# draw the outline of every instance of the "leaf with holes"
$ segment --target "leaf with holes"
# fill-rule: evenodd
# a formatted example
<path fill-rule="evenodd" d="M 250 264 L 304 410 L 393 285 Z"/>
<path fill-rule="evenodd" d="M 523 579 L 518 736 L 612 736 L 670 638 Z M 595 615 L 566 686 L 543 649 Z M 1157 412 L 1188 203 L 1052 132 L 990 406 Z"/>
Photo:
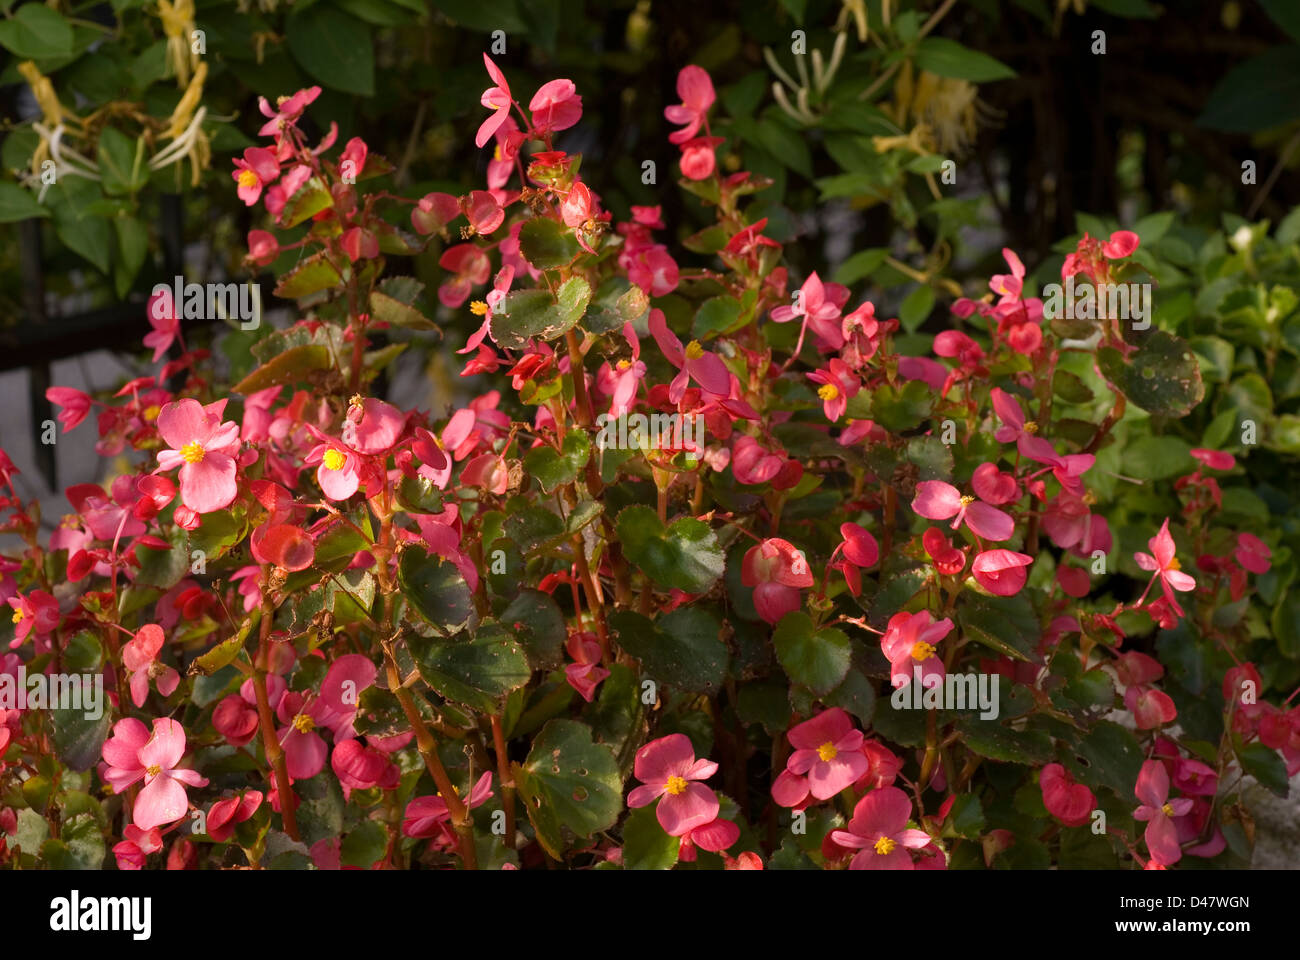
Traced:
<path fill-rule="evenodd" d="M 503 697 L 511 691 L 525 685 L 531 677 L 531 670 L 523 650 L 502 625 L 492 621 L 484 621 L 471 639 L 429 640 L 412 635 L 407 636 L 407 643 L 422 679 L 442 697 L 486 712 L 499 712 Z"/>
<path fill-rule="evenodd" d="M 551 340 L 563 335 L 581 320 L 591 297 L 591 288 L 585 280 L 579 277 L 572 277 L 561 286 L 554 303 L 546 290 L 523 290 L 507 294 L 498 310 L 492 312 L 491 329 L 493 338 L 499 345 L 511 349 L 522 349 L 530 339 Z"/>
<path fill-rule="evenodd" d="M 1204 398 L 1204 388 L 1199 365 L 1195 356 L 1185 341 L 1164 331 L 1155 331 L 1127 361 L 1118 350 L 1108 347 L 1099 349 L 1097 353 L 1098 368 L 1108 382 L 1139 407 L 1155 415 L 1174 418 L 1186 416 Z"/>
<path fill-rule="evenodd" d="M 561 860 L 566 846 L 565 830 L 585 839 L 614 825 L 623 809 L 622 782 L 614 755 L 605 745 L 593 743 L 591 729 L 583 723 L 566 719 L 552 719 L 540 731 L 524 764 L 512 763 L 511 768 L 528 815 L 541 845 L 554 859 Z"/>
<path fill-rule="evenodd" d="M 537 668 L 560 664 L 563 660 L 562 652 L 567 633 L 563 614 L 556 600 L 545 592 L 530 588 L 519 589 L 500 615 L 500 622 L 511 630 L 531 664 Z"/>

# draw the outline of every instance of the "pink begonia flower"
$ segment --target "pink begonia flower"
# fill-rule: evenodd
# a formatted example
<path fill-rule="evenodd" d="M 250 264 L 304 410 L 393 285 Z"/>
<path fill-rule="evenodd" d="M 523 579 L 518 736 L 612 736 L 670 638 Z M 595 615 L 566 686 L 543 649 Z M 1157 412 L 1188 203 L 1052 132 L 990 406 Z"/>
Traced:
<path fill-rule="evenodd" d="M 1171 865 L 1179 861 L 1182 855 L 1173 818 L 1184 816 L 1192 809 L 1193 800 L 1189 798 L 1180 798 L 1172 800 L 1168 798 L 1170 784 L 1168 772 L 1159 760 L 1147 760 L 1143 764 L 1135 786 L 1135 796 L 1143 803 L 1133 813 L 1134 819 L 1147 822 L 1144 838 L 1153 860 L 1163 866 Z"/>
<path fill-rule="evenodd" d="M 150 679 L 156 678 L 158 693 L 167 698 L 179 685 L 180 677 L 175 669 L 158 661 L 158 655 L 164 645 L 165 637 L 162 628 L 156 624 L 145 624 L 122 649 L 123 664 L 130 675 L 131 698 L 136 707 L 142 706 L 147 696 Z"/>
<path fill-rule="evenodd" d="M 180 312 L 174 303 L 171 291 L 165 288 L 149 297 L 146 307 L 146 316 L 152 328 L 151 332 L 143 337 L 143 344 L 154 349 L 152 362 L 157 363 L 165 354 L 180 333 Z"/>
<path fill-rule="evenodd" d="M 283 748 L 288 774 L 292 780 L 306 780 L 316 776 L 324 768 L 328 753 L 328 746 L 316 730 L 322 725 L 321 716 L 326 710 L 321 698 L 295 691 L 286 691 L 275 708 L 277 718 L 283 726 L 277 730 L 277 739 Z"/>
<path fill-rule="evenodd" d="M 156 827 L 146 831 L 132 824 L 127 824 L 123 830 L 123 840 L 112 848 L 119 870 L 139 870 L 144 868 L 147 856 L 162 849 L 163 845 L 161 833 Z"/>
<path fill-rule="evenodd" d="M 360 178 L 365 168 L 369 151 L 368 146 L 361 137 L 353 137 L 347 142 L 338 160 L 340 174 L 345 178 L 350 175 L 351 179 L 355 180 Z"/>
<path fill-rule="evenodd" d="M 267 189 L 263 205 L 273 218 L 279 219 L 289 201 L 313 174 L 312 168 L 304 163 L 293 168 Z"/>
<path fill-rule="evenodd" d="M 457 198 L 449 194 L 437 192 L 431 192 L 420 199 L 413 208 L 411 216 L 412 224 L 418 233 L 424 236 L 437 232 L 459 216 L 461 212 Z"/>
<path fill-rule="evenodd" d="M 903 767 L 903 759 L 896 755 L 881 743 L 871 740 L 864 740 L 862 751 L 868 762 L 867 770 L 854 785 L 855 792 L 864 793 L 870 789 L 876 789 L 892 785 Z"/>
<path fill-rule="evenodd" d="M 716 819 L 721 806 L 714 792 L 699 782 L 716 774 L 719 765 L 706 759 L 696 759 L 691 741 L 684 734 L 676 733 L 647 743 L 635 754 L 634 775 L 644 785 L 633 788 L 628 797 L 628 807 L 633 808 L 643 807 L 659 799 L 656 815 L 661 826 L 671 836 L 681 836 Z"/>
<path fill-rule="evenodd" d="M 1026 429 L 1027 422 L 1017 399 L 1012 395 L 994 386 L 990 392 L 993 408 L 1003 425 L 994 432 L 995 439 L 1002 443 L 1018 442 L 1022 435 L 1032 435 L 1037 426 Z"/>
<path fill-rule="evenodd" d="M 460 201 L 461 208 L 475 233 L 484 236 L 491 234 L 504 222 L 505 211 L 492 194 L 486 191 L 476 190 L 471 192 Z"/>
<path fill-rule="evenodd" d="M 835 424 L 846 411 L 848 400 L 856 396 L 861 388 L 861 381 L 848 365 L 838 358 L 831 358 L 826 370 L 817 370 L 807 375 L 809 379 L 822 384 L 818 391 L 818 396 L 823 402 L 823 411 L 828 420 Z"/>
<path fill-rule="evenodd" d="M 702 68 L 695 65 L 688 65 L 679 72 L 676 83 L 676 89 L 682 103 L 664 108 L 664 116 L 670 123 L 682 125 L 682 129 L 673 132 L 667 137 L 671 143 L 681 144 L 695 137 L 716 97 L 710 75 Z"/>
<path fill-rule="evenodd" d="M 221 421 L 225 400 L 205 406 L 193 399 L 187 398 L 166 404 L 158 415 L 157 423 L 159 431 L 168 448 L 158 453 L 159 470 L 171 470 L 178 465 L 182 504 L 197 514 L 209 513 L 228 507 L 238 494 L 235 457 L 239 451 L 239 425 L 233 421 Z"/>
<path fill-rule="evenodd" d="M 233 162 L 236 168 L 232 173 L 232 177 L 237 183 L 237 195 L 248 206 L 253 206 L 261 196 L 263 189 L 280 175 L 280 166 L 272 149 L 257 147 L 250 147 L 245 150 L 242 158 L 235 158 Z"/>
<path fill-rule="evenodd" d="M 497 495 L 505 494 L 509 486 L 509 470 L 504 456 L 492 453 L 483 453 L 470 460 L 461 472 L 460 483 L 467 487 L 477 487 Z"/>
<path fill-rule="evenodd" d="M 255 790 L 246 790 L 240 795 L 221 799 L 213 803 L 206 817 L 207 834 L 214 841 L 219 843 L 228 840 L 237 825 L 250 819 L 261 805 L 264 798 L 262 792 Z"/>
<path fill-rule="evenodd" d="M 1213 796 L 1217 793 L 1218 781 L 1218 774 L 1215 769 L 1202 761 L 1191 757 L 1183 757 L 1177 744 L 1167 737 L 1158 737 L 1155 746 L 1155 756 L 1161 759 L 1171 777 L 1173 786 L 1184 793 L 1199 796 Z"/>
<path fill-rule="evenodd" d="M 830 708 L 791 728 L 787 733 L 788 740 L 795 749 L 788 759 L 786 768 L 773 783 L 772 796 L 780 806 L 794 807 L 802 803 L 809 794 L 818 800 L 829 799 L 851 785 L 868 772 L 870 764 L 862 749 L 865 737 L 842 708 Z"/>
<path fill-rule="evenodd" d="M 972 573 L 977 582 L 986 590 L 997 596 L 1015 596 L 1024 586 L 1027 579 L 1027 566 L 1033 562 L 1033 558 L 1025 554 L 1003 549 L 982 551 L 972 562 Z"/>
<path fill-rule="evenodd" d="M 406 807 L 403 818 L 402 831 L 405 836 L 415 838 L 428 838 L 445 835 L 450 815 L 446 802 L 441 795 L 415 797 Z M 477 808 L 492 796 L 492 772 L 482 774 L 470 791 L 468 798 L 462 797 L 469 809 Z"/>
<path fill-rule="evenodd" d="M 725 141 L 723 137 L 703 136 L 694 138 L 681 144 L 680 168 L 683 176 L 690 180 L 698 181 L 706 179 L 712 175 L 716 168 L 715 148 Z"/>
<path fill-rule="evenodd" d="M 881 641 L 882 650 L 891 667 L 891 683 L 895 689 L 913 682 L 915 668 L 920 667 L 922 688 L 929 688 L 942 681 L 945 672 L 942 659 L 938 656 L 935 647 L 953 628 L 953 622 L 948 617 L 933 623 L 930 611 L 921 611 L 914 614 L 903 611 L 891 617 Z"/>
<path fill-rule="evenodd" d="M 475 147 L 482 148 L 508 118 L 512 99 L 509 85 L 503 73 L 484 52 L 483 57 L 485 67 L 494 85 L 483 92 L 480 101 L 483 106 L 493 111 L 481 124 L 476 134 Z"/>
<path fill-rule="evenodd" d="M 748 550 L 742 561 L 742 585 L 754 588 L 753 601 L 758 614 L 768 623 L 775 624 L 788 613 L 799 608 L 801 600 L 799 590 L 814 585 L 814 577 L 803 553 L 788 541 L 780 538 L 768 538 Z"/>
<path fill-rule="evenodd" d="M 1141 683 L 1127 687 L 1124 697 L 1125 706 L 1133 715 L 1138 729 L 1153 729 L 1172 722 L 1177 716 L 1176 706 L 1170 696 L 1155 688 Z"/>
<path fill-rule="evenodd" d="M 309 532 L 292 523 L 264 523 L 253 529 L 249 539 L 250 551 L 258 564 L 269 564 L 289 572 L 298 572 L 311 566 L 315 558 L 315 545 Z"/>
<path fill-rule="evenodd" d="M 330 500 L 341 501 L 350 498 L 358 489 L 361 481 L 359 456 L 339 441 L 315 446 L 303 460 L 306 465 L 318 464 L 315 478 L 321 490 Z"/>
<path fill-rule="evenodd" d="M 682 862 L 694 862 L 697 858 L 696 847 L 715 853 L 720 853 L 735 844 L 740 836 L 740 829 L 735 823 L 721 819 L 716 819 L 708 823 L 694 828 L 681 836 L 678 854 L 678 860 Z"/>
<path fill-rule="evenodd" d="M 1190 453 L 1193 457 L 1211 469 L 1225 471 L 1233 469 L 1236 465 L 1236 458 L 1230 453 L 1203 448 L 1192 448 Z"/>
<path fill-rule="evenodd" d="M 1134 560 L 1141 569 L 1154 572 L 1152 582 L 1159 578 L 1163 593 L 1177 616 L 1183 616 L 1183 611 L 1178 605 L 1174 591 L 1186 592 L 1192 590 L 1196 584 L 1195 578 L 1181 571 L 1181 565 L 1176 556 L 1176 547 L 1169 530 L 1169 519 L 1165 518 L 1160 531 L 1147 542 L 1152 553 L 1135 552 Z"/>
<path fill-rule="evenodd" d="M 371 230 L 358 226 L 352 226 L 345 231 L 339 239 L 340 245 L 351 262 L 363 259 L 373 259 L 379 255 L 379 247 L 377 238 Z"/>
<path fill-rule="evenodd" d="M 359 453 L 372 456 L 390 453 L 403 435 L 409 415 L 387 402 L 374 398 L 365 398 L 358 403 L 354 402 L 349 405 L 343 430 L 345 441 Z"/>
<path fill-rule="evenodd" d="M 313 86 L 298 91 L 291 96 L 278 98 L 276 107 L 272 108 L 265 97 L 259 97 L 259 109 L 262 114 L 270 119 L 259 129 L 259 135 L 279 137 L 283 129 L 294 125 L 305 109 L 318 98 L 321 92 L 321 86 Z"/>
<path fill-rule="evenodd" d="M 1086 785 L 1076 783 L 1065 767 L 1057 762 L 1045 766 L 1040 773 L 1040 785 L 1043 802 L 1049 813 L 1067 827 L 1078 827 L 1088 822 L 1096 805 L 1096 798 Z"/>
<path fill-rule="evenodd" d="M 844 539 L 836 551 L 845 558 L 830 565 L 840 570 L 844 576 L 852 594 L 857 597 L 861 592 L 861 577 L 860 570 L 873 566 L 879 558 L 879 546 L 869 531 L 857 524 L 849 522 L 840 525 L 840 534 Z"/>
<path fill-rule="evenodd" d="M 1022 455 L 1047 466 L 1064 490 L 1076 496 L 1082 496 L 1084 491 L 1080 477 L 1094 465 L 1096 458 L 1091 454 L 1080 454 L 1058 455 L 1050 443 L 1045 439 L 1031 435 L 1027 432 L 1022 434 L 1017 442 L 1018 449 Z"/>
<path fill-rule="evenodd" d="M 1132 231 L 1120 230 L 1112 233 L 1108 241 L 1102 244 L 1102 251 L 1108 259 L 1121 259 L 1130 255 L 1138 248 L 1140 241 L 1139 235 Z"/>
<path fill-rule="evenodd" d="M 541 133 L 562 131 L 577 124 L 582 114 L 582 97 L 576 94 L 576 85 L 569 79 L 555 79 L 545 84 L 537 90 L 529 104 L 529 108 L 534 131 Z"/>
<path fill-rule="evenodd" d="M 66 432 L 70 432 L 84 421 L 90 412 L 94 401 L 88 394 L 74 388 L 64 387 L 49 387 L 44 394 L 48 401 L 62 408 L 57 417 Z"/>
<path fill-rule="evenodd" d="M 769 315 L 772 322 L 785 323 L 800 317 L 807 318 L 807 323 L 830 324 L 841 319 L 842 303 L 836 303 L 839 284 L 824 284 L 816 272 L 811 272 L 799 290 L 799 296 L 794 304 L 780 305 L 774 308 Z"/>
<path fill-rule="evenodd" d="M 249 253 L 246 259 L 249 263 L 259 266 L 267 266 L 279 256 L 280 250 L 278 241 L 274 235 L 264 230 L 255 229 L 248 232 L 247 237 L 247 245 L 249 249 Z"/>
<path fill-rule="evenodd" d="M 357 713 L 360 694 L 374 683 L 378 669 L 370 658 L 360 654 L 345 654 L 333 660 L 321 684 L 321 689 L 318 701 L 323 707 L 316 715 L 322 725 L 330 727 L 336 740 L 355 736 L 353 722 Z"/>
<path fill-rule="evenodd" d="M 1233 554 L 1238 564 L 1247 571 L 1257 574 L 1263 574 L 1268 572 L 1271 566 L 1271 550 L 1266 543 L 1252 534 L 1243 532 L 1238 535 L 1237 544 Z"/>
<path fill-rule="evenodd" d="M 598 204 L 595 196 L 587 185 L 581 181 L 576 181 L 570 188 L 561 205 L 560 211 L 562 221 L 571 228 L 578 228 L 594 218 L 599 211 Z"/>
<path fill-rule="evenodd" d="M 125 718 L 113 726 L 113 735 L 103 744 L 102 755 L 108 766 L 103 776 L 117 794 L 143 779 L 145 783 L 133 805 L 133 821 L 136 827 L 145 830 L 175 822 L 185 816 L 189 806 L 183 783 L 199 788 L 209 783 L 197 771 L 176 767 L 185 751 L 186 737 L 181 724 L 169 718 L 154 719 L 152 735 L 139 719 Z"/>
<path fill-rule="evenodd" d="M 1014 522 L 1010 516 L 998 509 L 971 496 L 964 496 L 951 484 L 938 480 L 917 482 L 912 508 L 919 515 L 929 519 L 940 520 L 954 518 L 950 528 L 956 530 L 964 522 L 977 536 L 996 541 L 1008 540 L 1014 534 Z"/>
<path fill-rule="evenodd" d="M 469 297 L 473 287 L 486 282 L 491 274 L 491 261 L 484 250 L 472 243 L 463 243 L 449 247 L 439 259 L 439 265 L 453 276 L 444 282 L 438 288 L 438 300 L 449 309 L 456 309 L 462 306 Z"/>
<path fill-rule="evenodd" d="M 776 477 L 788 462 L 783 452 L 772 452 L 748 434 L 739 434 L 734 442 L 731 459 L 731 466 L 737 482 L 748 485 L 755 485 L 765 483 Z"/>
<path fill-rule="evenodd" d="M 691 378 L 706 392 L 722 398 L 729 397 L 731 390 L 731 374 L 721 359 L 714 353 L 704 350 L 698 341 L 693 340 L 684 349 L 679 338 L 668 328 L 663 311 L 655 307 L 649 314 L 649 330 L 666 358 L 679 372 L 669 386 L 669 400 L 676 405 L 685 394 Z"/>
<path fill-rule="evenodd" d="M 971 486 L 980 499 L 996 506 L 1014 502 L 1020 498 L 1019 488 L 1014 475 L 1000 472 L 994 463 L 985 462 L 979 465 L 972 474 Z"/>
<path fill-rule="evenodd" d="M 25 598 L 20 592 L 8 598 L 7 603 L 13 609 L 12 622 L 15 626 L 15 634 L 10 643 L 11 650 L 21 646 L 31 634 L 35 632 L 37 640 L 42 640 L 51 632 L 58 627 L 60 616 L 58 601 L 50 594 L 40 589 L 32 590 Z"/>
<path fill-rule="evenodd" d="M 914 864 L 908 850 L 928 846 L 932 840 L 925 831 L 906 828 L 912 812 L 912 803 L 901 789 L 890 786 L 871 791 L 857 803 L 846 830 L 832 830 L 831 837 L 836 844 L 858 851 L 850 862 L 850 870 L 875 869 L 914 870 Z"/>
<path fill-rule="evenodd" d="M 945 366 L 930 358 L 905 356 L 898 359 L 898 376 L 905 381 L 920 381 L 925 383 L 933 390 L 937 392 L 942 389 L 947 379 L 949 371 Z"/>
<path fill-rule="evenodd" d="M 610 675 L 610 671 L 601 665 L 602 650 L 599 641 L 595 635 L 585 632 L 575 632 L 570 634 L 566 644 L 566 650 L 574 662 L 565 667 L 566 680 L 588 703 L 592 702 L 596 689 L 602 681 Z"/>
<path fill-rule="evenodd" d="M 354 790 L 368 790 L 377 786 L 384 790 L 393 790 L 399 785 L 401 772 L 398 766 L 391 761 L 386 753 L 373 745 L 363 745 L 358 739 L 348 739 L 336 744 L 331 755 L 330 766 L 345 791 L 345 798 Z"/>
<path fill-rule="evenodd" d="M 1056 545 L 1087 559 L 1096 549 L 1108 554 L 1114 545 L 1109 525 L 1103 516 L 1090 512 L 1088 503 L 1084 498 L 1063 490 L 1060 494 L 1048 503 L 1042 513 L 1042 527 Z"/>
<path fill-rule="evenodd" d="M 494 312 L 499 310 L 515 279 L 515 268 L 506 265 L 500 269 L 486 298 L 469 303 L 469 309 L 477 316 L 482 316 L 482 324 L 469 336 L 469 340 L 455 353 L 462 354 L 472 354 L 485 339 L 491 336 L 491 318 Z"/>

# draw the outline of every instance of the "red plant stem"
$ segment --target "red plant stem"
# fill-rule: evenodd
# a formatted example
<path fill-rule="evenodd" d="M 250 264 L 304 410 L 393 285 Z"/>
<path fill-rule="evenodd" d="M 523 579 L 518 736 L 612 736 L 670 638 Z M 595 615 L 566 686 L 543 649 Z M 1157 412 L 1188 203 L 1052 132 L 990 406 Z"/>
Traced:
<path fill-rule="evenodd" d="M 297 801 L 289 780 L 286 757 L 277 737 L 274 718 L 269 701 L 266 679 L 269 664 L 270 634 L 274 609 L 270 596 L 270 564 L 263 564 L 261 580 L 262 601 L 259 628 L 258 661 L 252 677 L 257 701 L 260 733 L 267 762 L 272 767 L 285 832 L 295 841 L 300 840 L 295 809 Z"/>
<path fill-rule="evenodd" d="M 506 748 L 501 719 L 497 714 L 490 717 L 499 780 L 501 785 L 505 815 L 505 827 L 506 831 L 505 844 L 507 848 L 514 849 L 516 837 L 515 802 L 516 789 Z"/>

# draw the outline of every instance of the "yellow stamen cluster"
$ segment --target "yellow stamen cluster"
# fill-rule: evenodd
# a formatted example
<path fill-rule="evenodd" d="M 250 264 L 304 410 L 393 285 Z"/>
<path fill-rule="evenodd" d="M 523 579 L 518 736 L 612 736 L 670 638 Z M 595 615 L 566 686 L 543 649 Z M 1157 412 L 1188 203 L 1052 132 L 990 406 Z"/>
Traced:
<path fill-rule="evenodd" d="M 160 413 L 160 406 L 156 405 L 151 405 L 144 410 L 142 415 L 145 420 L 150 422 L 155 421 Z"/>
<path fill-rule="evenodd" d="M 238 181 L 239 186 L 243 188 L 248 188 L 255 187 L 259 182 L 258 176 L 250 169 L 244 169 L 239 176 Z"/>
<path fill-rule="evenodd" d="M 1165 816 L 1169 817 L 1173 817 L 1175 813 L 1170 803 L 1166 803 L 1162 806 L 1161 811 Z"/>
<path fill-rule="evenodd" d="M 480 300 L 476 300 L 470 303 L 470 312 L 476 316 L 483 316 L 487 314 L 489 308 L 487 302 Z"/>
<path fill-rule="evenodd" d="M 833 384 L 827 384 L 823 385 L 818 391 L 818 396 L 824 401 L 830 401 L 834 400 L 838 397 L 840 392 L 838 388 Z"/>
<path fill-rule="evenodd" d="M 935 647 L 927 642 L 923 641 L 919 641 L 911 648 L 911 655 L 914 660 L 922 662 L 936 655 Z"/>
<path fill-rule="evenodd" d="M 1170 561 L 1168 565 L 1168 569 L 1177 570 L 1181 570 L 1181 564 L 1177 557 L 1173 557 Z"/>
<path fill-rule="evenodd" d="M 24 612 L 20 609 L 14 610 L 11 620 L 12 623 L 17 624 L 21 622 L 24 618 Z"/>
<path fill-rule="evenodd" d="M 296 715 L 291 726 L 300 733 L 306 734 L 314 730 L 316 725 L 313 719 L 308 715 L 304 713 Z"/>
<path fill-rule="evenodd" d="M 875 841 L 874 848 L 875 852 L 879 855 L 887 855 L 893 852 L 897 845 L 897 841 L 889 837 L 882 836 Z"/>
<path fill-rule="evenodd" d="M 696 340 L 692 340 L 685 349 L 685 355 L 687 359 L 697 359 L 703 355 L 704 350 L 701 344 Z"/>
<path fill-rule="evenodd" d="M 961 498 L 960 502 L 963 507 L 967 507 L 974 503 L 976 498 L 970 495 L 966 495 Z"/>
<path fill-rule="evenodd" d="M 828 741 L 817 748 L 818 755 L 821 760 L 827 762 L 834 760 L 837 756 L 838 752 L 833 743 Z"/>
<path fill-rule="evenodd" d="M 1030 420 L 1032 421 L 1026 421 L 1022 428 L 1025 433 L 1035 436 L 1039 428 L 1037 422 Z"/>
<path fill-rule="evenodd" d="M 670 795 L 675 796 L 679 795 L 687 790 L 687 782 L 684 778 L 675 775 L 668 778 L 665 785 L 665 792 Z"/>
<path fill-rule="evenodd" d="M 191 464 L 196 464 L 202 462 L 205 456 L 205 451 L 202 445 L 196 441 L 193 441 L 183 446 L 180 451 L 180 455 L 185 462 Z"/>
<path fill-rule="evenodd" d="M 346 463 L 346 455 L 337 449 L 329 448 L 323 456 L 323 464 L 325 468 L 332 471 L 336 471 L 342 469 Z"/>
<path fill-rule="evenodd" d="M 150 766 L 146 770 L 146 774 L 151 777 L 156 777 L 160 775 L 162 771 L 162 769 L 160 765 L 155 764 Z"/>

